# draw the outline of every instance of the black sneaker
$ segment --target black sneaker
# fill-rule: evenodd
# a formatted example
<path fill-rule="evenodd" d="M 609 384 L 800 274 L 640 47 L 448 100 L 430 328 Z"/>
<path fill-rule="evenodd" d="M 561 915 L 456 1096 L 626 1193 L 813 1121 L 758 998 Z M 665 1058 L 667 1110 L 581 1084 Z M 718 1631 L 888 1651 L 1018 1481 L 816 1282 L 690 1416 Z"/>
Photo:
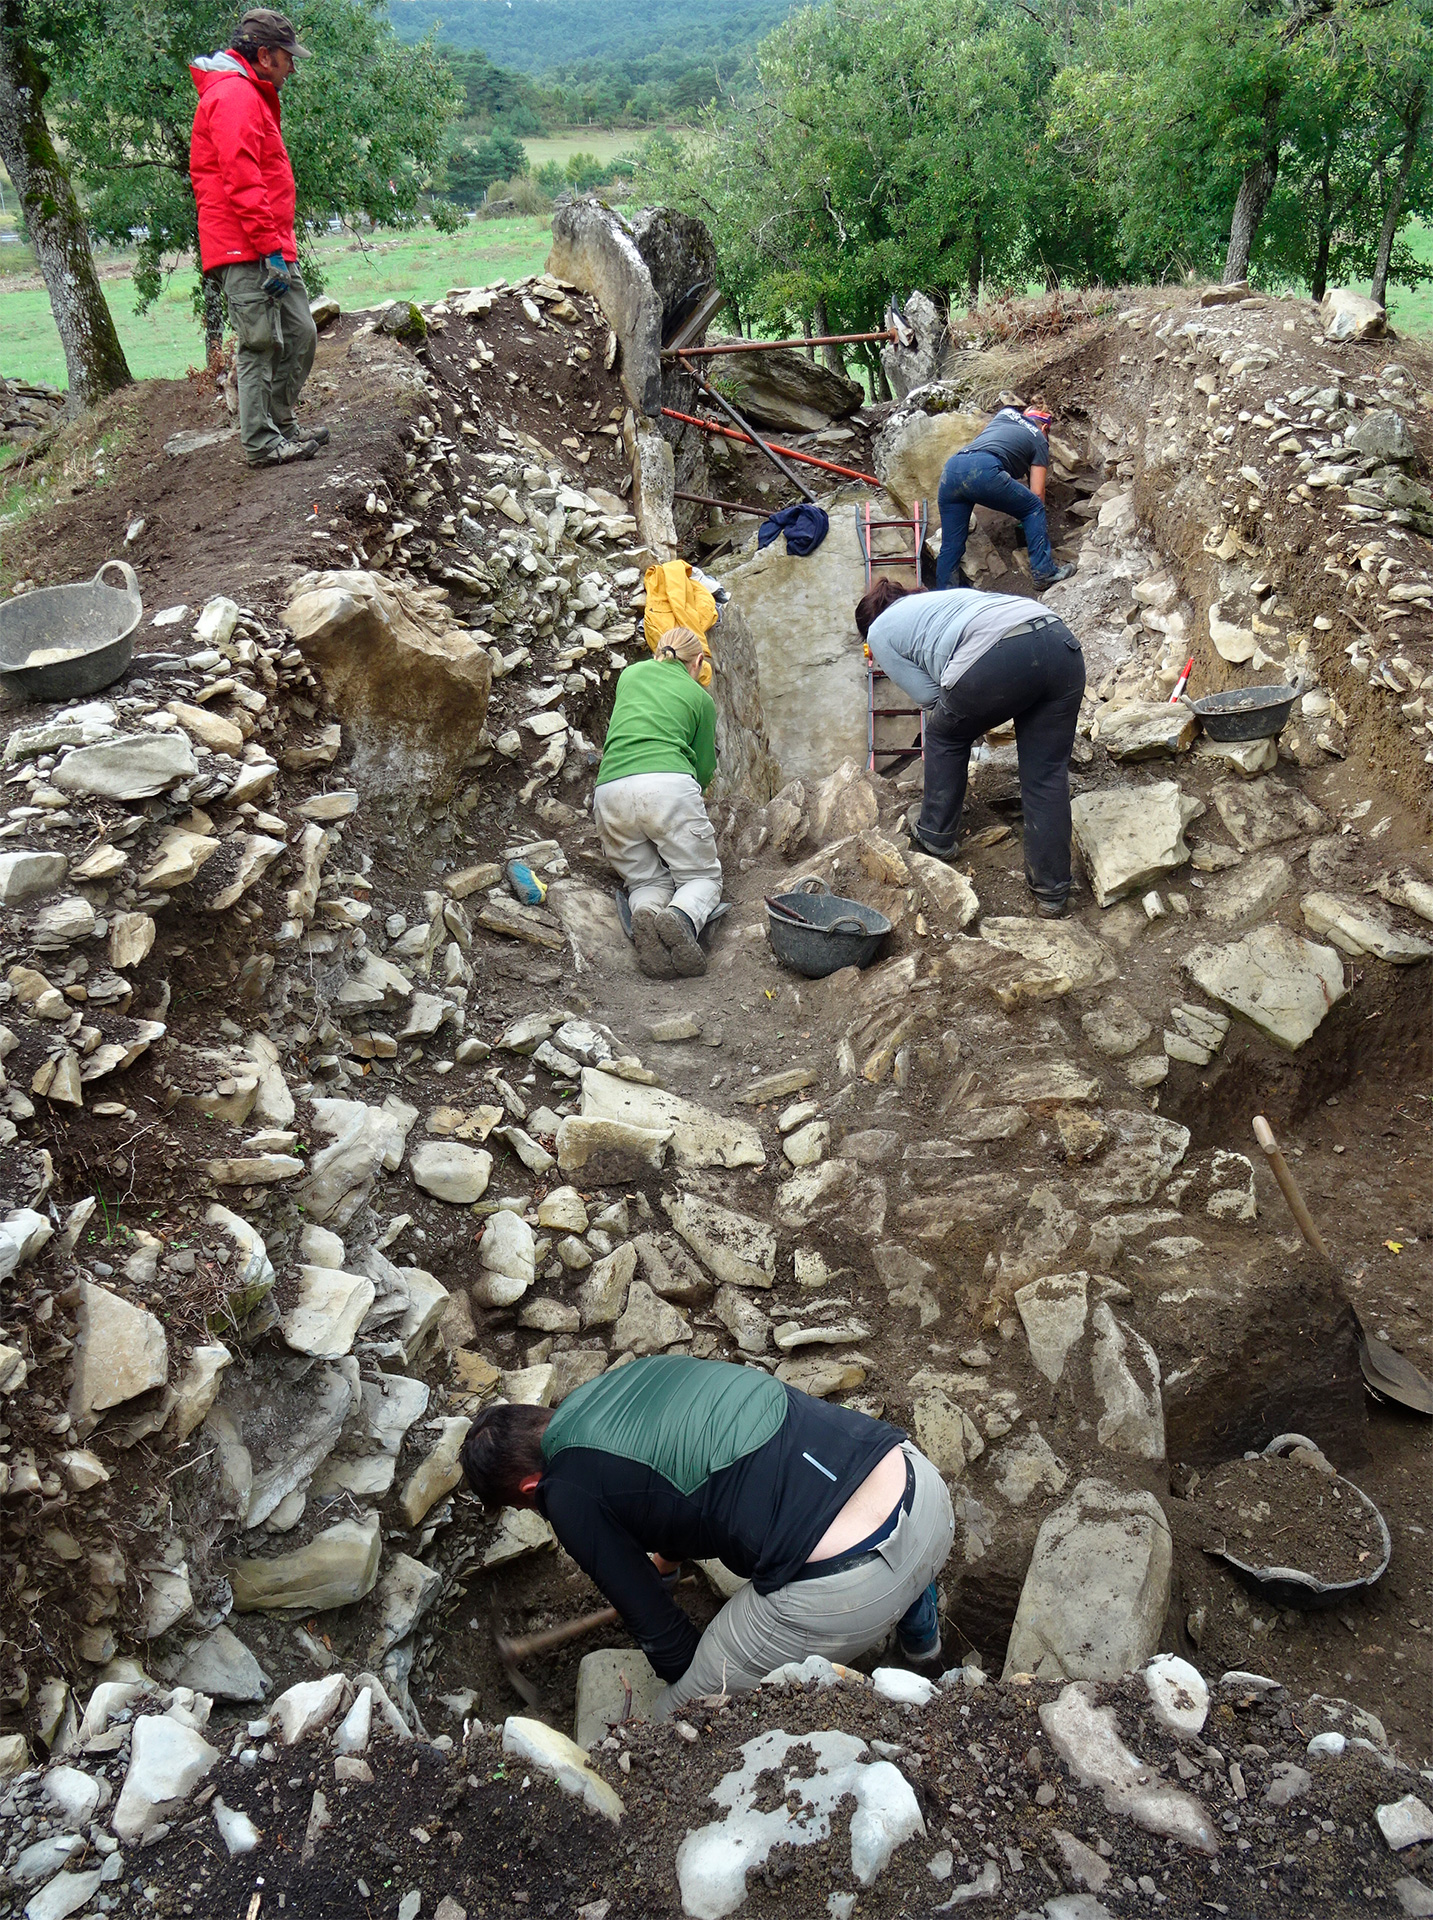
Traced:
<path fill-rule="evenodd" d="M 955 860 L 956 848 L 952 848 L 942 851 L 924 840 L 918 832 L 915 809 L 905 822 L 911 845 L 913 849 L 941 862 L 948 864 Z"/>
<path fill-rule="evenodd" d="M 667 954 L 676 975 L 683 977 L 696 977 L 706 974 L 707 957 L 699 942 L 694 924 L 682 910 L 669 906 L 654 913 L 657 934 Z"/>
<path fill-rule="evenodd" d="M 1042 591 L 1073 576 L 1078 569 L 1071 563 L 1060 564 L 1050 575 L 1034 576 L 1034 583 L 1037 590 Z"/>

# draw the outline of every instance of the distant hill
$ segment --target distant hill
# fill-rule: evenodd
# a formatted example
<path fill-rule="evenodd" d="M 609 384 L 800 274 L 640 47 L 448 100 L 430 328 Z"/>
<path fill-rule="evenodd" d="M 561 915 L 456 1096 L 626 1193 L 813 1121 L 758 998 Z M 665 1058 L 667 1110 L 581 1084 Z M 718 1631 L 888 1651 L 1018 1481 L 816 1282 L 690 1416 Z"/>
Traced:
<path fill-rule="evenodd" d="M 540 74 L 588 61 L 645 63 L 656 53 L 680 54 L 684 64 L 731 57 L 765 35 L 791 12 L 792 0 L 389 0 L 390 17 L 400 39 L 413 41 L 436 29 L 439 40 L 459 48 L 479 48 L 500 66 Z"/>

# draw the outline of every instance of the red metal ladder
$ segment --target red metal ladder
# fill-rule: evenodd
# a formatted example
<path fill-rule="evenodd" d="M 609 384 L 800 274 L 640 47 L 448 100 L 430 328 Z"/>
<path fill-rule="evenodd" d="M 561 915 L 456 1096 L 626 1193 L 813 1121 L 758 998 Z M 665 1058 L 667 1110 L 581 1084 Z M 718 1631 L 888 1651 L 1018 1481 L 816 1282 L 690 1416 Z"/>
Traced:
<path fill-rule="evenodd" d="M 910 516 L 899 519 L 874 519 L 870 501 L 858 502 L 855 507 L 858 541 L 864 562 L 866 591 L 871 589 L 876 567 L 892 567 L 912 570 L 917 589 L 921 583 L 920 563 L 928 525 L 927 502 L 915 501 Z M 867 667 L 868 742 L 868 769 L 879 772 L 878 760 L 901 763 L 924 755 L 925 711 L 911 706 L 877 706 L 877 682 L 887 682 L 888 676 L 874 664 L 868 644 L 863 649 Z M 919 715 L 919 737 L 909 746 L 878 746 L 876 740 L 877 721 Z M 911 545 L 891 554 L 874 551 L 873 535 L 898 528 Z"/>

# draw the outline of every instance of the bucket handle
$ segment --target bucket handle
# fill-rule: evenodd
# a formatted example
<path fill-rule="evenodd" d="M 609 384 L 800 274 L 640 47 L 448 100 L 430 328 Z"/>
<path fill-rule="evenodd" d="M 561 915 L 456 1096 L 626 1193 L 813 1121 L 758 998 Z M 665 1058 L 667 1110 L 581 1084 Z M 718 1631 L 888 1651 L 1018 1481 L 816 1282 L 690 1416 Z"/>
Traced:
<path fill-rule="evenodd" d="M 110 559 L 101 564 L 94 577 L 94 584 L 111 584 L 104 580 L 104 576 L 110 568 L 117 568 L 123 577 L 125 590 L 134 601 L 140 601 L 142 597 L 135 572 L 127 562 L 119 559 Z"/>
<path fill-rule="evenodd" d="M 833 922 L 827 927 L 821 930 L 829 934 L 844 933 L 853 933 L 861 937 L 870 937 L 872 930 L 856 918 L 848 915 Z"/>
<path fill-rule="evenodd" d="M 788 891 L 794 893 L 829 895 L 832 891 L 828 884 L 818 876 L 807 876 L 795 882 Z"/>

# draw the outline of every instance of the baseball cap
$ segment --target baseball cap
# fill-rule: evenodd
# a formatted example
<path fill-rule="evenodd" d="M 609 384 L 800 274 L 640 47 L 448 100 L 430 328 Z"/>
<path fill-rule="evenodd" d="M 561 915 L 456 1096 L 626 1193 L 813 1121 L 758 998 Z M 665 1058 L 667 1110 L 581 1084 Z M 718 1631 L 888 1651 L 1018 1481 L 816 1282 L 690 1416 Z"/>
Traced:
<path fill-rule="evenodd" d="M 311 51 L 299 43 L 294 25 L 286 15 L 269 8 L 254 8 L 244 13 L 239 24 L 239 34 L 259 46 L 286 51 L 295 58 L 309 57 Z"/>

